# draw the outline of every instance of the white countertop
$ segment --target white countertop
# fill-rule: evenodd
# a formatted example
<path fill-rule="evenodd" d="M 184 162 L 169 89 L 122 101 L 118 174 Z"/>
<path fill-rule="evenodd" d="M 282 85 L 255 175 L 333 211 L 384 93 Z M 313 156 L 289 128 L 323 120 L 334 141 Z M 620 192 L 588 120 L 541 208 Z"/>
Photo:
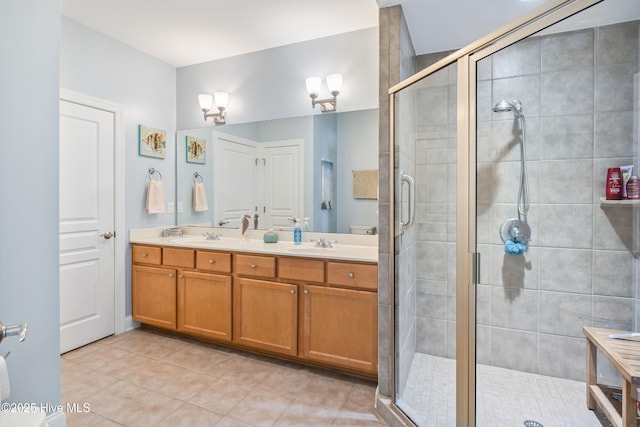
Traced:
<path fill-rule="evenodd" d="M 241 239 L 239 230 L 213 228 L 183 227 L 183 237 L 162 237 L 163 228 L 141 229 L 130 229 L 130 242 L 140 244 L 240 252 L 255 253 L 271 255 L 289 256 L 369 262 L 378 262 L 378 251 L 377 236 L 325 233 L 304 233 L 302 245 L 294 245 L 291 232 L 276 231 L 279 237 L 278 243 L 264 243 L 262 239 L 263 230 L 251 230 L 248 234 L 249 239 Z M 321 248 L 315 247 L 315 243 L 310 241 L 322 238 L 338 241 L 330 248 Z M 207 231 L 222 235 L 221 240 L 206 240 L 201 234 Z"/>

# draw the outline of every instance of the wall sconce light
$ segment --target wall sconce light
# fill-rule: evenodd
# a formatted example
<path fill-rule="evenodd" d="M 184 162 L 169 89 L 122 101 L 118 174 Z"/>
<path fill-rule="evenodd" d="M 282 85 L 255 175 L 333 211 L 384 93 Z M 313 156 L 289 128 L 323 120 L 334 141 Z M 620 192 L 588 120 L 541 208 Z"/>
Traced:
<path fill-rule="evenodd" d="M 318 100 L 319 93 L 322 81 L 320 77 L 310 77 L 306 79 L 306 84 L 309 95 L 312 100 L 312 107 L 315 108 L 315 104 L 319 104 L 322 112 L 327 112 L 336 111 L 337 96 L 340 92 L 342 84 L 342 76 L 339 74 L 331 74 L 326 77 L 327 84 L 332 96 L 331 98 Z"/>
<path fill-rule="evenodd" d="M 221 125 L 226 123 L 226 114 L 225 110 L 228 102 L 229 94 L 225 92 L 215 92 L 213 96 L 209 94 L 202 94 L 198 95 L 200 106 L 204 114 L 204 120 L 206 121 L 210 116 L 213 120 L 215 125 Z M 217 113 L 209 113 L 215 97 L 215 105 L 219 112 Z"/>

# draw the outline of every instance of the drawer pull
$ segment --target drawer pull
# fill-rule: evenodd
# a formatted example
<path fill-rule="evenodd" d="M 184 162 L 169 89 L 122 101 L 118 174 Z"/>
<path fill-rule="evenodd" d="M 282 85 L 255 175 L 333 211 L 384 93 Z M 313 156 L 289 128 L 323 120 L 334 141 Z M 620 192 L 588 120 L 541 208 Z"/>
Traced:
<path fill-rule="evenodd" d="M 348 277 L 352 279 L 355 277 L 354 273 L 350 272 L 349 274 L 348 272 Z"/>
<path fill-rule="evenodd" d="M 171 278 L 173 278 L 175 275 L 172 273 L 170 273 L 169 276 Z"/>
<path fill-rule="evenodd" d="M 304 294 L 307 295 L 309 294 L 309 291 L 308 290 L 304 290 Z"/>
<path fill-rule="evenodd" d="M 143 257 L 147 257 L 148 255 L 148 254 L 143 252 L 142 255 Z"/>
<path fill-rule="evenodd" d="M 256 269 L 257 267 L 257 265 L 255 264 L 251 264 L 251 266 L 249 266 L 253 269 Z"/>
<path fill-rule="evenodd" d="M 209 264 L 214 264 L 215 262 L 215 260 L 214 259 L 210 259 L 209 262 Z"/>
<path fill-rule="evenodd" d="M 295 290 L 291 289 L 293 290 L 290 290 L 290 292 L 293 296 L 295 294 Z"/>

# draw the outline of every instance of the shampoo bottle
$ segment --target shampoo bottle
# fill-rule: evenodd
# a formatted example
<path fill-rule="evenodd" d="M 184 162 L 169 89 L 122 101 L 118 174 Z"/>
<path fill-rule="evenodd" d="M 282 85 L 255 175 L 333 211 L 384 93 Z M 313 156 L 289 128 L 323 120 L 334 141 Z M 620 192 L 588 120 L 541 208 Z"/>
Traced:
<path fill-rule="evenodd" d="M 300 226 L 299 219 L 297 219 L 296 218 L 293 232 L 294 234 L 294 245 L 300 245 L 302 242 L 302 231 Z"/>

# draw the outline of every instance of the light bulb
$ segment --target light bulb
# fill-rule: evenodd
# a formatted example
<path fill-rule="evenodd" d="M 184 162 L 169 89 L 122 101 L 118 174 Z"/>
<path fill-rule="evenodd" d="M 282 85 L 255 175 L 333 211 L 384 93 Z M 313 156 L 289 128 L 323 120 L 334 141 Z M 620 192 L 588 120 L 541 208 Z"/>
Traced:
<path fill-rule="evenodd" d="M 229 94 L 225 92 L 216 92 L 214 93 L 215 103 L 218 108 L 226 108 L 228 102 L 229 96 Z"/>
<path fill-rule="evenodd" d="M 197 96 L 199 97 L 198 98 L 201 109 L 206 110 L 210 110 L 212 105 L 213 99 L 212 95 L 206 94 L 201 94 Z"/>
<path fill-rule="evenodd" d="M 309 95 L 318 95 L 320 90 L 321 84 L 321 78 L 319 77 L 310 77 L 306 79 L 306 85 Z"/>
<path fill-rule="evenodd" d="M 340 92 L 342 84 L 342 76 L 339 74 L 331 74 L 326 77 L 327 83 L 328 89 L 329 87 L 330 92 Z"/>

